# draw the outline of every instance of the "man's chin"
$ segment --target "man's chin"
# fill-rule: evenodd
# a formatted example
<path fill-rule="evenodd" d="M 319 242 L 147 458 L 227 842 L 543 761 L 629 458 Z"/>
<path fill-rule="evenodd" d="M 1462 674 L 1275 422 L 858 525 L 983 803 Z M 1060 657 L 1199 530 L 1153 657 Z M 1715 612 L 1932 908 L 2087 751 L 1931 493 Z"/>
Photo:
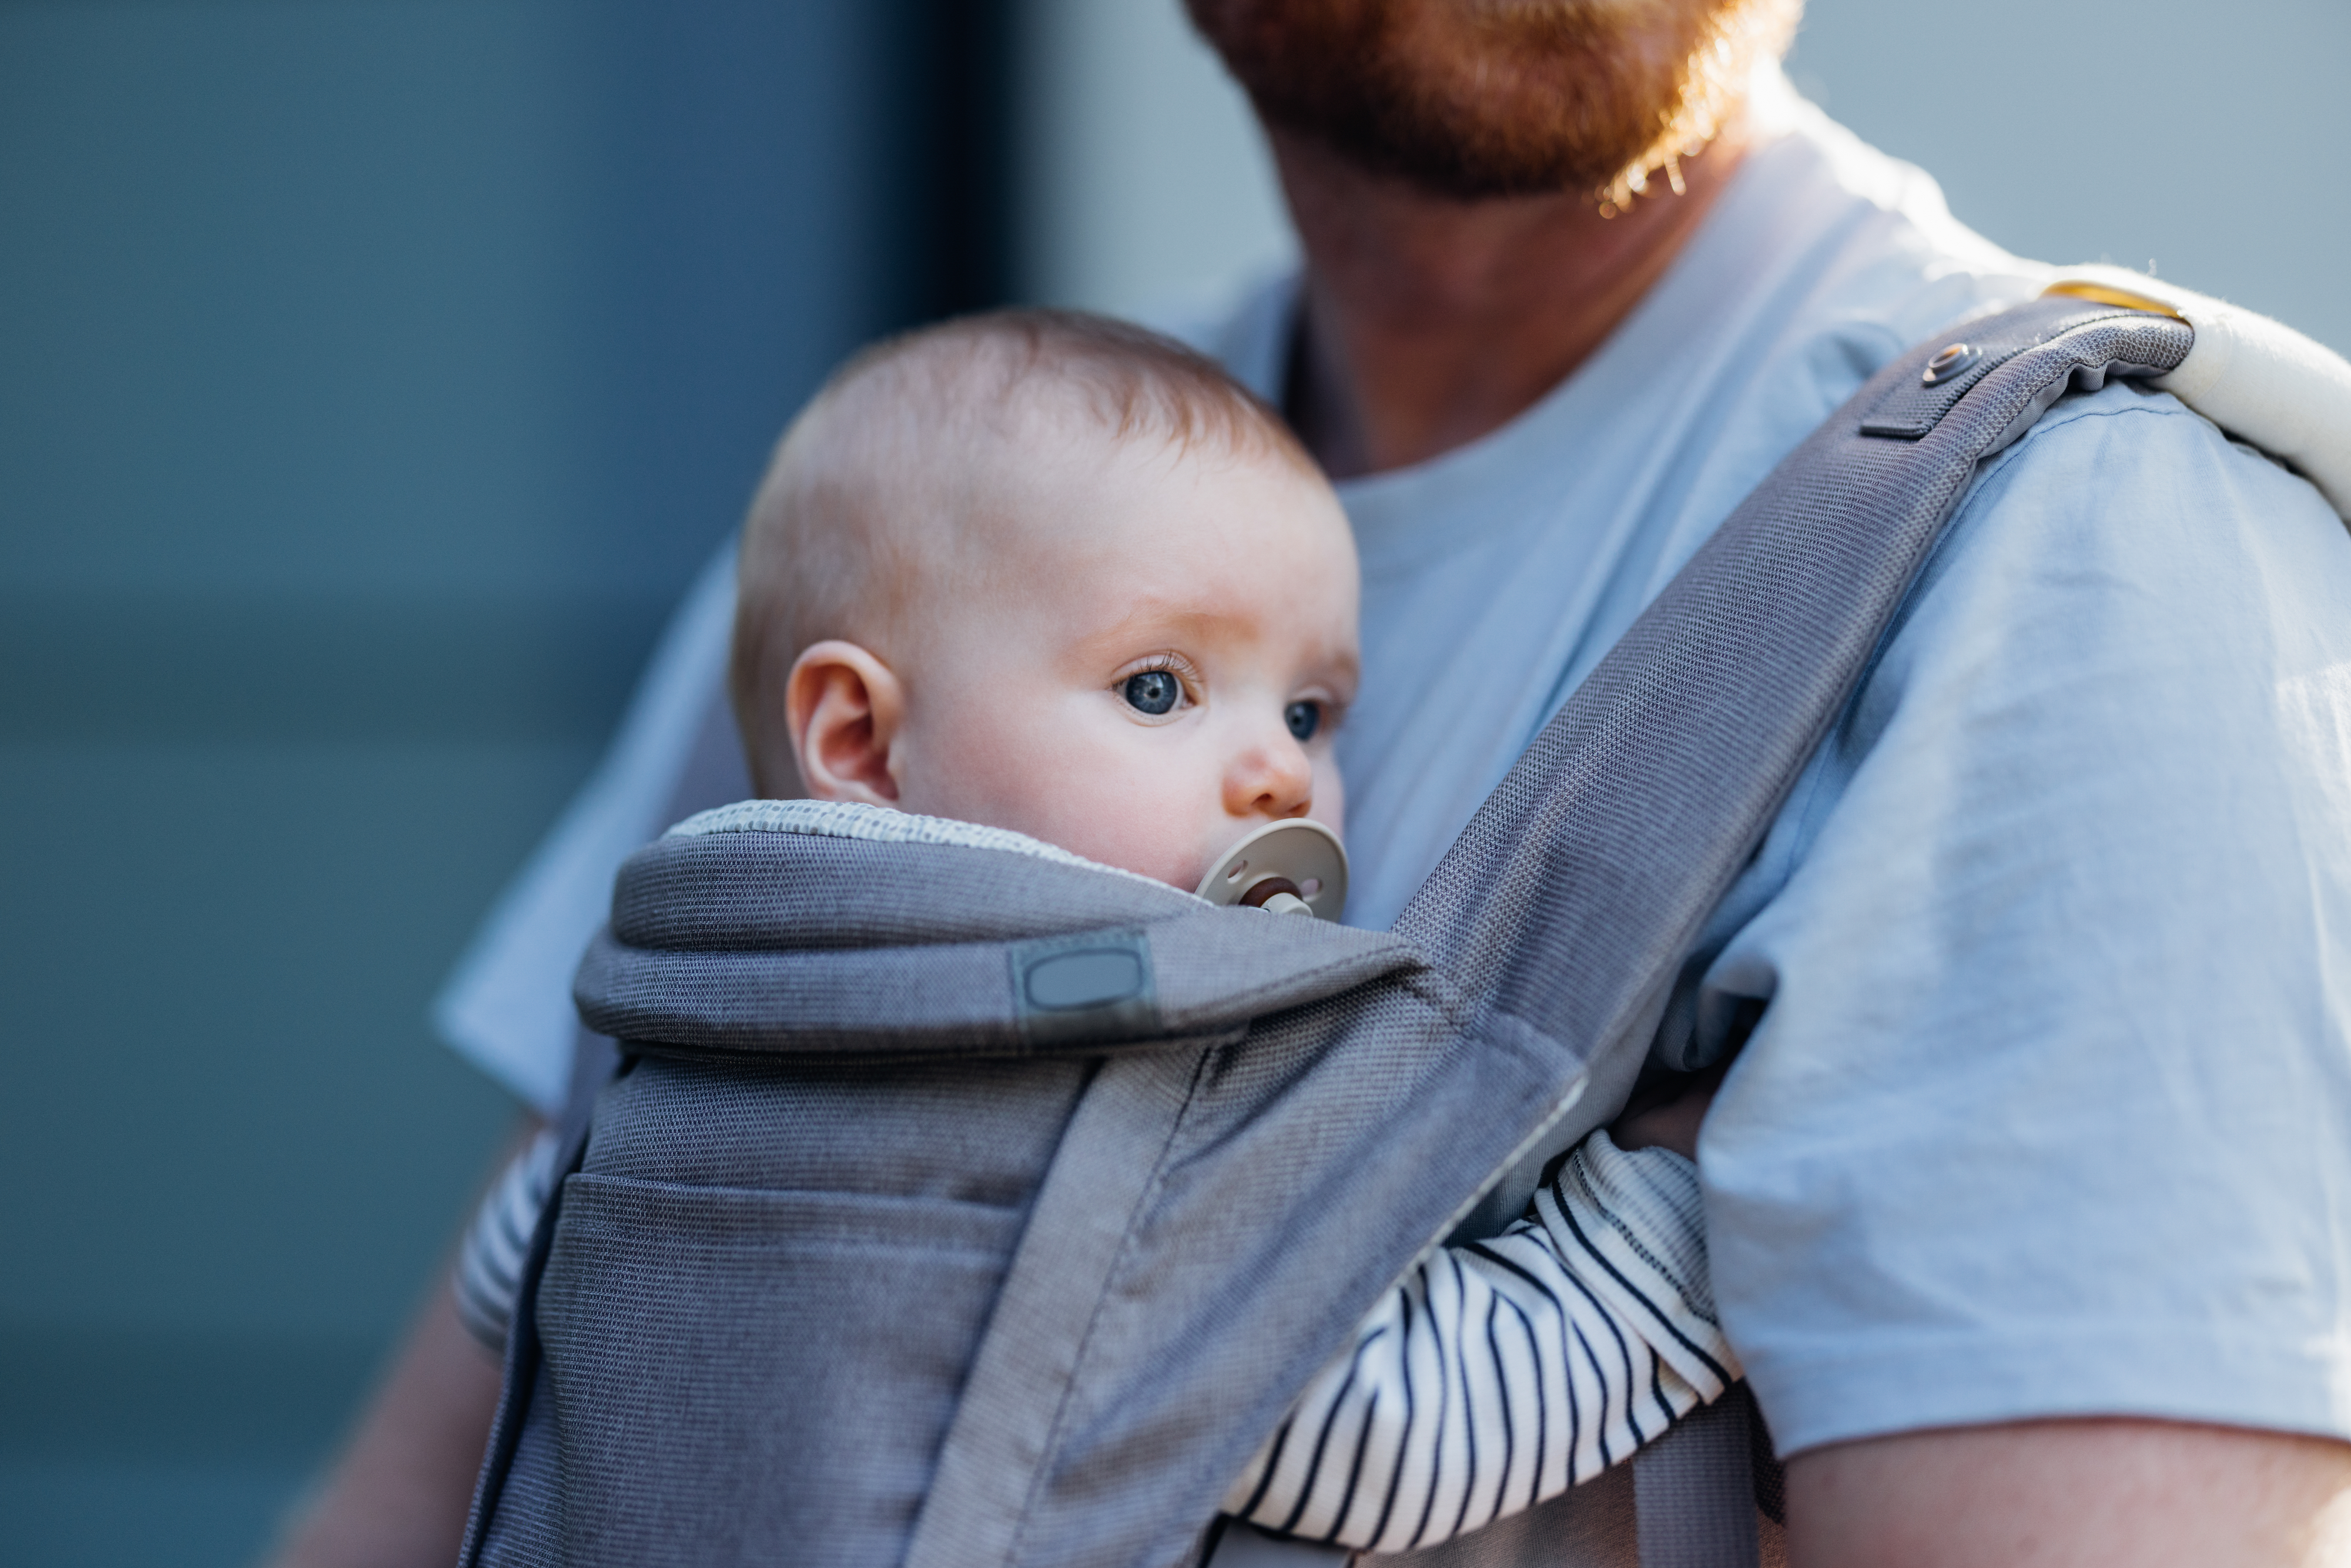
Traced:
<path fill-rule="evenodd" d="M 1785 47 L 1802 0 L 1186 0 L 1194 19 L 1270 123 L 1322 144 L 1360 166 L 1462 201 L 1578 190 L 1623 204 L 1652 171 L 1704 147 L 1730 114 L 1756 58 Z"/>

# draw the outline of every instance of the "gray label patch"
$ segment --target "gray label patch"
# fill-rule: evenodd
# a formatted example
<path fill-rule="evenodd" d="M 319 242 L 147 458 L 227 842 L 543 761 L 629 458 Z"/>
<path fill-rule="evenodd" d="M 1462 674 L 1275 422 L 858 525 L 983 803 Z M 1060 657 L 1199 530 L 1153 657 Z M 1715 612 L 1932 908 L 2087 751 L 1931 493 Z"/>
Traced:
<path fill-rule="evenodd" d="M 1144 985 L 1144 967 L 1137 955 L 1128 947 L 1114 948 L 1089 948 L 1045 957 L 1031 963 L 1024 977 L 1026 998 L 1031 1008 L 1048 1010 L 1104 1006 L 1138 995 Z"/>
<path fill-rule="evenodd" d="M 1009 950 L 1011 981 L 1022 1037 L 1032 1043 L 1057 1043 L 1092 1038 L 1116 1040 L 1155 1031 L 1158 1023 L 1148 938 L 1140 931 L 1105 931 L 1014 944 Z"/>

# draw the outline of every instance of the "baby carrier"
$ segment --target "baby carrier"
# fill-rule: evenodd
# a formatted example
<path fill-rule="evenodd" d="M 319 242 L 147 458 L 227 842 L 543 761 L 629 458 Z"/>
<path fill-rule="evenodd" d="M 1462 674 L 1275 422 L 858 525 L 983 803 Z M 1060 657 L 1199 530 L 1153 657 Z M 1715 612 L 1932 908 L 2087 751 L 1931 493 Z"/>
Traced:
<path fill-rule="evenodd" d="M 1499 1229 L 1549 1159 L 1615 1115 L 1646 1059 L 1679 964 L 1844 704 L 1972 474 L 2070 390 L 2173 371 L 2195 340 L 2184 320 L 2079 298 L 2045 298 L 1898 359 L 1787 459 L 1702 548 L 1540 735 L 1388 933 L 1224 907 L 992 831 L 805 802 L 751 802 L 699 818 L 632 857 L 576 986 L 583 1018 L 628 1053 L 539 1228 L 509 1337 L 507 1383 L 463 1554 L 466 1568 L 553 1563 L 1081 1564 L 1148 1568 L 1197 1562 L 1224 1490 L 1367 1308 L 1485 1200 Z M 1744 1416 L 1719 1406 L 1646 1452 L 1638 1484 L 1645 1564 L 1752 1563 L 1756 1545 Z"/>

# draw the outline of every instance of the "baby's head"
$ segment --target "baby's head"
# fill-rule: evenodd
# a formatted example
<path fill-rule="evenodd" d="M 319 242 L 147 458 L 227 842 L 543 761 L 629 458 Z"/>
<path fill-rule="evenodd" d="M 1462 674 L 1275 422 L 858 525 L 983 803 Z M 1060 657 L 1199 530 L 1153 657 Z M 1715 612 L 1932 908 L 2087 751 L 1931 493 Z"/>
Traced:
<path fill-rule="evenodd" d="M 1101 862 L 1190 888 L 1233 839 L 1265 821 L 1294 816 L 1343 826 L 1332 735 L 1357 682 L 1357 566 L 1349 528 L 1328 485 L 1279 418 L 1207 361 L 1160 337 L 1100 318 L 1012 310 L 951 322 L 879 345 L 840 371 L 787 431 L 745 526 L 732 674 L 733 700 L 759 792 L 858 801 L 1018 830 Z"/>

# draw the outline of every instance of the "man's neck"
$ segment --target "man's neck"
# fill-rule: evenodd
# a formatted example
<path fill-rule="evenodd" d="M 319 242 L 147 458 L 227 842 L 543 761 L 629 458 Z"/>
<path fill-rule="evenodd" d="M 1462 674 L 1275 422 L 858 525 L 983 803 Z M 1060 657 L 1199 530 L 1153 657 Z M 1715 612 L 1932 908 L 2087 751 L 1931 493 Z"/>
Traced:
<path fill-rule="evenodd" d="M 1335 477 L 1349 477 L 1417 464 L 1494 431 L 1538 401 L 1591 355 L 1664 273 L 1735 172 L 1746 144 L 1735 128 L 1683 167 L 1687 193 L 1672 194 L 1660 175 L 1629 210 L 1605 218 L 1584 193 L 1464 202 L 1438 197 L 1362 170 L 1318 144 L 1276 131 L 1272 145 L 1307 258 L 1303 307 L 1286 396 L 1287 412 L 1311 450 Z"/>

